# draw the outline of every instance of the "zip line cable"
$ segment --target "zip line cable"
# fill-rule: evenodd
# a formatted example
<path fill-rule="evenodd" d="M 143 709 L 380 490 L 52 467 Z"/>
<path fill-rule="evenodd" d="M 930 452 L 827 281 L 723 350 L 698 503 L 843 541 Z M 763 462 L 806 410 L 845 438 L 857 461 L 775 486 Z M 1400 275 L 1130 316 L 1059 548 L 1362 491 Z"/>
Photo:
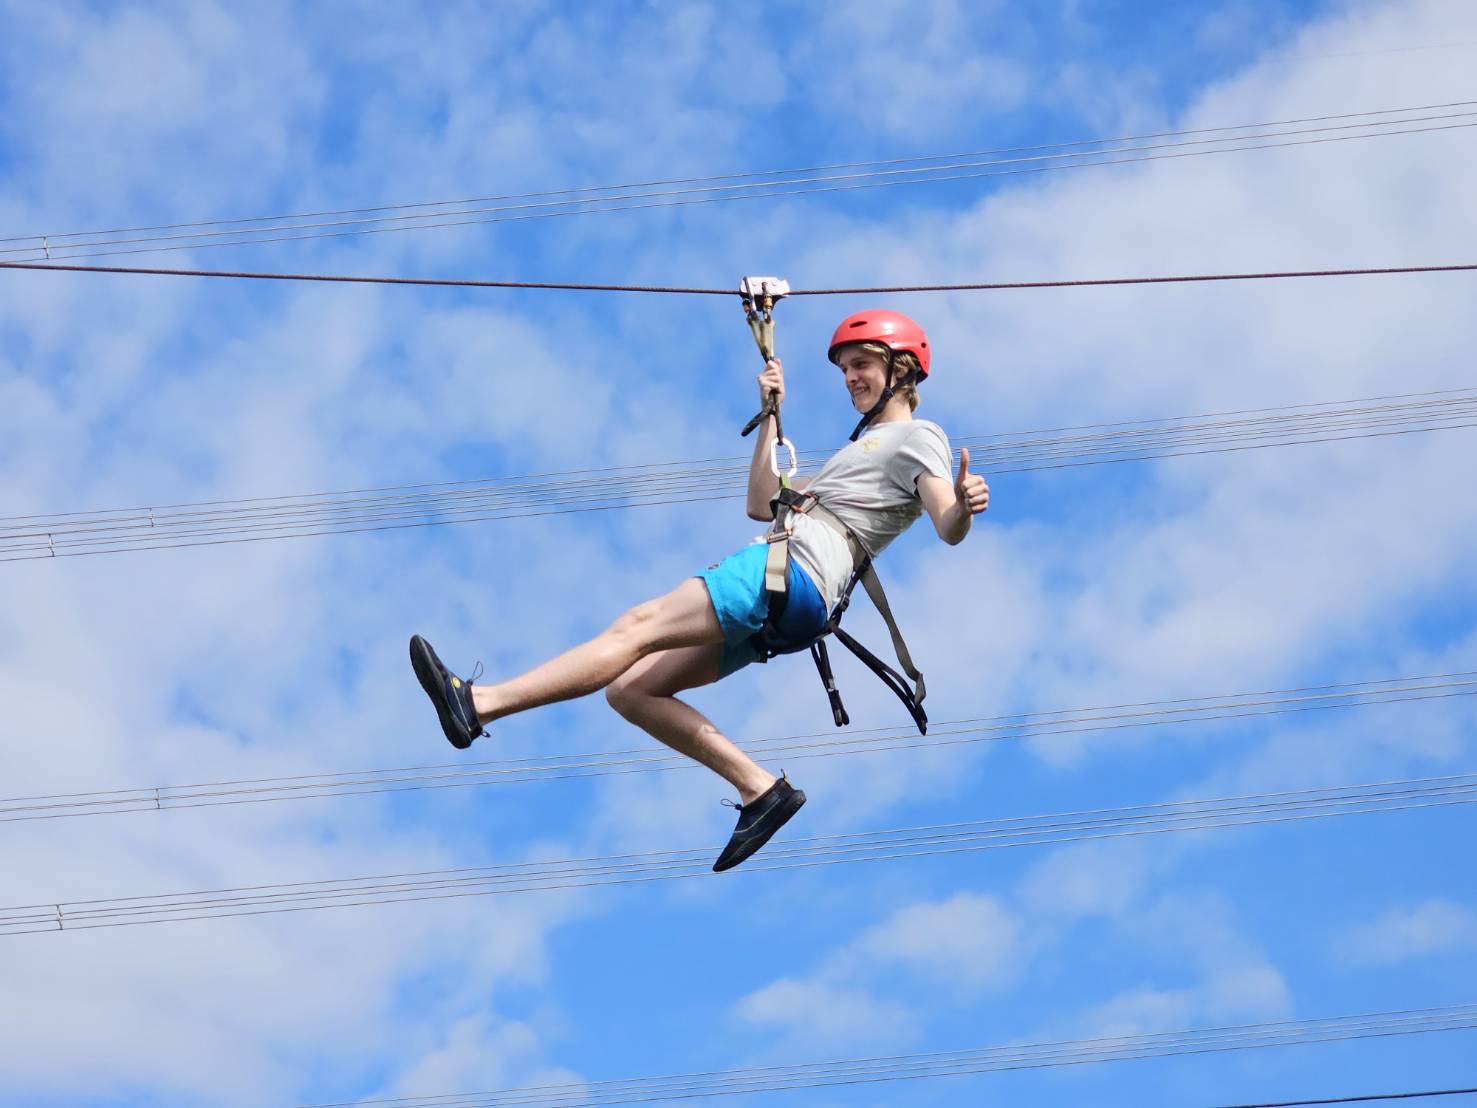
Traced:
<path fill-rule="evenodd" d="M 794 761 L 919 748 L 953 746 L 1408 703 L 1477 695 L 1477 671 L 1332 685 L 947 721 L 935 725 L 927 738 L 890 728 L 755 738 L 744 743 L 749 752 Z M 403 792 L 578 779 L 698 768 L 696 763 L 677 754 L 648 748 L 409 766 L 319 774 L 233 780 L 0 799 L 0 823 L 313 799 L 353 797 Z"/>
<path fill-rule="evenodd" d="M 1344 816 L 1477 804 L 1477 773 L 1197 800 L 1187 800 L 776 841 L 743 869 L 746 874 L 961 854 L 1012 848 L 1301 822 Z M 618 886 L 711 876 L 711 848 L 526 862 L 164 894 L 54 902 L 0 909 L 0 935 L 30 934 L 412 902 L 433 901 L 578 888 Z"/>
<path fill-rule="evenodd" d="M 397 277 L 377 275 L 318 274 L 262 271 L 234 271 L 179 268 L 76 265 L 58 263 L 0 261 L 0 269 L 10 270 L 129 275 L 142 275 L 411 286 L 607 292 L 736 297 L 740 294 L 731 289 L 706 287 Z M 1158 276 L 1097 278 L 814 289 L 792 289 L 788 296 L 815 296 L 1101 287 L 1262 280 L 1466 272 L 1477 270 L 1477 263 L 1306 270 L 1266 271 Z"/>
<path fill-rule="evenodd" d="M 1468 111 L 1210 139 L 1196 139 L 1142 146 L 1120 145 L 1103 150 L 1044 154 L 979 161 L 960 160 L 973 155 L 940 156 L 921 160 L 950 161 L 946 164 L 783 179 L 777 177 L 746 183 L 644 192 L 635 191 L 589 199 L 533 200 L 499 206 L 463 208 L 431 214 L 382 216 L 314 223 L 281 223 L 256 230 L 256 237 L 227 237 L 250 233 L 241 229 L 63 243 L 52 243 L 50 235 L 17 237 L 8 241 L 40 240 L 38 245 L 0 249 L 0 255 L 40 254 L 49 259 L 94 257 L 357 236 L 398 231 L 525 221 L 573 215 L 678 207 L 741 200 L 768 199 L 1006 176 L 1296 146 L 1315 145 L 1397 135 L 1464 129 L 1477 126 L 1477 112 Z M 329 228 L 396 221 L 402 225 L 365 227 L 355 230 L 324 230 Z M 1476 100 L 1432 107 L 1470 107 Z M 307 234 L 265 234 L 283 231 L 311 231 Z M 93 250 L 95 246 L 120 246 L 124 249 Z M 1397 127 L 1408 123 L 1427 123 L 1431 126 Z M 1251 142 L 1258 139 L 1287 139 L 1291 141 Z M 1184 150 L 1189 146 L 1210 146 L 1210 149 Z M 1352 130 L 1367 132 L 1356 134 L 1329 134 Z M 74 240 L 80 235 L 57 236 Z"/>
<path fill-rule="evenodd" d="M 1102 1037 L 1071 1041 L 1015 1043 L 992 1047 L 619 1079 L 575 1081 L 462 1093 L 358 1099 L 308 1106 L 304 1108 L 350 1108 L 358 1104 L 382 1108 L 503 1108 L 514 1105 L 538 1105 L 547 1108 L 573 1108 L 578 1105 L 606 1105 L 876 1083 L 1186 1055 L 1193 1055 L 1477 1029 L 1477 1004 L 1460 1004 L 1431 1008 Z M 1450 1095 L 1458 1090 L 1416 1095 Z"/>
<path fill-rule="evenodd" d="M 693 177 L 657 179 L 622 184 L 467 197 L 448 200 L 293 213 L 278 215 L 137 226 L 78 232 L 66 232 L 0 237 L 0 243 L 35 242 L 37 246 L 23 249 L 42 250 L 45 242 L 55 249 L 101 245 L 123 234 L 223 227 L 242 227 L 253 222 L 278 224 L 288 221 L 466 206 L 484 203 L 614 192 L 679 185 L 709 184 L 765 177 L 789 177 L 795 175 L 905 165 L 983 157 L 1065 150 L 1084 147 L 1206 135 L 1230 131 L 1284 127 L 1477 106 L 1477 101 L 1457 101 L 1390 109 L 1336 114 L 1206 128 L 1111 137 L 880 160 L 839 163 Z M 61 241 L 83 238 L 95 241 L 81 243 Z M 281 229 L 271 227 L 258 230 L 269 231 Z M 0 250 L 1 255 L 16 250 Z"/>
<path fill-rule="evenodd" d="M 0 562 L 6 562 L 390 530 L 518 518 L 742 499 L 749 460 L 731 457 L 367 489 L 0 518 Z M 1413 394 L 962 438 L 957 445 L 970 450 L 974 469 L 996 476 L 1085 466 L 1477 427 L 1477 387 Z M 807 465 L 823 460 L 830 451 L 813 450 L 798 455 Z"/>

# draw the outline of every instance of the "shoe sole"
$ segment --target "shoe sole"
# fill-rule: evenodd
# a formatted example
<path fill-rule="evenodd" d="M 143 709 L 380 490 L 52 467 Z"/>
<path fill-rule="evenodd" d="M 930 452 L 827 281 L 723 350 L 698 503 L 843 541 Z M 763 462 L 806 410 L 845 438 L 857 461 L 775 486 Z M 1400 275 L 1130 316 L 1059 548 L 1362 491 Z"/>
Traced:
<path fill-rule="evenodd" d="M 474 740 L 463 736 L 461 729 L 451 715 L 442 695 L 443 687 L 439 672 L 438 661 L 428 642 L 418 635 L 413 635 L 410 641 L 410 656 L 414 672 L 420 684 L 435 707 L 444 732 L 449 742 L 457 749 L 467 749 Z"/>
<path fill-rule="evenodd" d="M 796 789 L 779 810 L 780 818 L 762 838 L 751 838 L 736 856 L 720 867 L 719 861 L 714 863 L 714 872 L 724 872 L 737 866 L 758 852 L 794 815 L 806 803 L 806 795 L 802 790 Z"/>

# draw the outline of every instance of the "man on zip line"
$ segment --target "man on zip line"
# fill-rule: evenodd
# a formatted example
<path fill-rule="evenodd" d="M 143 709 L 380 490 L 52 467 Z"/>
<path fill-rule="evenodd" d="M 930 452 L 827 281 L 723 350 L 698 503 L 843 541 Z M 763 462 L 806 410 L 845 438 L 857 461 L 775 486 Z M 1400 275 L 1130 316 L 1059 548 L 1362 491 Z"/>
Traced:
<path fill-rule="evenodd" d="M 452 674 L 419 634 L 409 640 L 412 665 L 452 745 L 464 750 L 495 720 L 539 706 L 583 696 L 603 688 L 613 709 L 658 740 L 721 775 L 739 793 L 737 828 L 713 868 L 726 871 L 752 855 L 806 802 L 804 793 L 759 766 L 676 693 L 718 681 L 754 661 L 809 648 L 818 662 L 839 725 L 848 721 L 831 677 L 823 637 L 835 633 L 896 691 L 924 730 L 923 687 L 870 568 L 872 559 L 926 511 L 942 541 L 955 546 L 969 533 L 973 516 L 989 507 L 989 485 L 969 469 L 969 451 L 961 450 L 959 468 L 951 480 L 951 453 L 944 431 L 932 422 L 914 419 L 918 384 L 928 377 L 931 355 L 924 329 L 901 313 L 871 309 L 843 319 L 832 338 L 828 358 L 840 368 L 853 407 L 863 415 L 850 444 L 833 456 L 813 479 L 790 479 L 778 467 L 778 406 L 785 394 L 782 365 L 771 357 L 757 380 L 767 417 L 755 448 L 748 482 L 747 515 L 757 521 L 776 521 L 769 534 L 661 596 L 630 609 L 600 635 L 523 674 L 498 683 L 473 684 Z M 859 579 L 883 612 L 903 666 L 917 687 L 909 693 L 899 676 L 838 629 L 839 617 Z"/>

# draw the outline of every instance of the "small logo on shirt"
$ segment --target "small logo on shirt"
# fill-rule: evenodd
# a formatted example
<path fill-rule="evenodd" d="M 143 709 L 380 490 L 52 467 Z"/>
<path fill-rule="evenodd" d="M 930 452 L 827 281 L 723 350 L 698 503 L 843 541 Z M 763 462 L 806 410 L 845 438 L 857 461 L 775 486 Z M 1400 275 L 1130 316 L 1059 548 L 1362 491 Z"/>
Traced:
<path fill-rule="evenodd" d="M 867 437 L 862 439 L 860 444 L 864 451 L 870 452 L 878 449 L 881 445 L 880 440 L 875 437 Z"/>

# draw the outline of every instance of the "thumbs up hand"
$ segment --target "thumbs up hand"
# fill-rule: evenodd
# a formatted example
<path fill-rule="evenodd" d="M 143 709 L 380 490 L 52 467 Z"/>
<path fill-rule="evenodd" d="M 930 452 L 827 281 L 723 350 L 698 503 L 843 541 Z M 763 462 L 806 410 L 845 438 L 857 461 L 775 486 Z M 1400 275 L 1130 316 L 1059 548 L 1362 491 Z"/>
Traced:
<path fill-rule="evenodd" d="M 984 478 L 969 472 L 970 455 L 967 448 L 961 448 L 959 468 L 955 483 L 955 492 L 957 501 L 966 508 L 970 515 L 976 515 L 985 511 L 989 504 L 989 487 Z"/>

